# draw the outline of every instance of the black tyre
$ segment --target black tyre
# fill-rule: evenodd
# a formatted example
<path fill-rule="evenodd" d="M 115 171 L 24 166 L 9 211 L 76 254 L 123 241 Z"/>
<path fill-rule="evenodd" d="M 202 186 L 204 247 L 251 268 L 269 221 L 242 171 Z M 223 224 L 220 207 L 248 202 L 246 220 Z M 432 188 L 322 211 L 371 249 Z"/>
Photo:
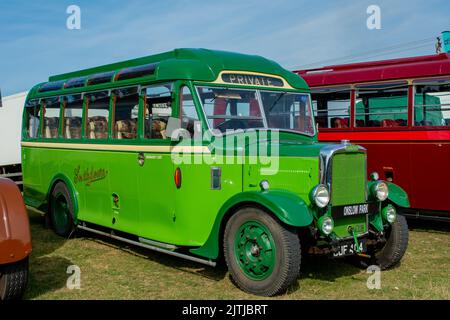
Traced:
<path fill-rule="evenodd" d="M 407 222 L 405 217 L 401 215 L 397 215 L 397 218 L 393 225 L 386 231 L 386 243 L 381 247 L 368 248 L 370 254 L 370 258 L 366 258 L 355 256 L 349 260 L 356 266 L 362 268 L 366 268 L 371 265 L 375 265 L 379 266 L 381 270 L 385 270 L 394 267 L 400 262 L 404 255 L 408 246 L 409 234 Z"/>
<path fill-rule="evenodd" d="M 66 238 L 69 237 L 74 230 L 74 224 L 73 219 L 74 207 L 73 202 L 66 184 L 62 182 L 58 182 L 55 186 L 51 194 L 50 200 L 49 211 L 50 219 L 52 227 L 56 234 Z"/>
<path fill-rule="evenodd" d="M 263 296 L 272 296 L 286 291 L 296 280 L 299 274 L 301 261 L 301 253 L 300 242 L 296 231 L 283 225 L 263 210 L 252 207 L 244 207 L 234 214 L 227 223 L 224 235 L 224 256 L 233 281 L 240 289 L 253 294 Z"/>
<path fill-rule="evenodd" d="M 0 300 L 13 300 L 20 299 L 23 295 L 25 291 L 27 285 L 28 279 L 28 259 L 26 259 L 21 261 L 3 266 L 0 266 Z"/>

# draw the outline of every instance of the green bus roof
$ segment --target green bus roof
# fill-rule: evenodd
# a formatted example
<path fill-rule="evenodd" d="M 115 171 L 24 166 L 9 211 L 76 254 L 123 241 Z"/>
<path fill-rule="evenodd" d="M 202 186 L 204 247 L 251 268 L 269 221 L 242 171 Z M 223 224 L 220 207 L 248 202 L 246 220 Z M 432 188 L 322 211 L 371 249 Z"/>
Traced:
<path fill-rule="evenodd" d="M 87 77 L 98 74 L 110 72 L 118 72 L 123 69 L 155 64 L 155 69 L 150 81 L 183 80 L 188 80 L 209 82 L 216 80 L 220 72 L 224 70 L 255 72 L 280 76 L 286 80 L 293 88 L 301 90 L 308 90 L 309 88 L 305 81 L 297 75 L 285 69 L 275 62 L 257 55 L 250 55 L 216 50 L 202 49 L 192 49 L 182 48 L 167 52 L 92 68 L 82 70 L 58 75 L 51 76 L 48 82 L 37 85 L 33 90 L 32 96 L 38 93 L 39 87 L 49 83 L 62 82 L 65 80 Z"/>

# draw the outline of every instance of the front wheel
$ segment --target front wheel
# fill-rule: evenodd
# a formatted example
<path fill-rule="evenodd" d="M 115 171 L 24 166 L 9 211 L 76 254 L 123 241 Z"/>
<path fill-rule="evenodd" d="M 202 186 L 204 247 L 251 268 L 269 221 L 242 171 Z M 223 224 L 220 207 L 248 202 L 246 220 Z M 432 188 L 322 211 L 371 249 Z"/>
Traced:
<path fill-rule="evenodd" d="M 378 265 L 382 271 L 396 266 L 402 259 L 406 251 L 408 244 L 409 234 L 407 222 L 405 217 L 401 215 L 397 215 L 396 221 L 386 231 L 386 243 L 381 248 L 373 247 L 369 258 L 365 258 L 356 256 L 352 257 L 352 261 L 357 267 L 366 268 L 371 265 Z"/>
<path fill-rule="evenodd" d="M 4 266 L 0 266 L 0 300 L 11 300 L 20 299 L 25 291 L 28 280 L 28 259 Z"/>
<path fill-rule="evenodd" d="M 224 256 L 233 281 L 240 289 L 253 294 L 263 296 L 272 296 L 284 292 L 297 278 L 300 270 L 301 256 L 300 242 L 296 231 L 283 225 L 267 213 L 259 208 L 247 207 L 241 209 L 234 214 L 227 223 L 224 236 Z"/>

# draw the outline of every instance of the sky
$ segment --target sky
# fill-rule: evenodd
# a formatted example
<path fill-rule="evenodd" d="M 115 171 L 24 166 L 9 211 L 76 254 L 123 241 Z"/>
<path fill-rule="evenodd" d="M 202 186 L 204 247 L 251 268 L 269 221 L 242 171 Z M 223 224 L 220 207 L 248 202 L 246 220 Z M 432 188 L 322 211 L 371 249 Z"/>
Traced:
<path fill-rule="evenodd" d="M 50 0 L 0 0 L 0 88 L 3 96 L 29 90 L 35 84 L 46 81 L 49 76 L 157 53 L 183 47 L 207 48 L 261 55 L 276 61 L 290 70 L 315 67 L 339 63 L 433 54 L 435 38 L 444 30 L 450 30 L 449 16 L 450 0 L 411 0 L 407 1 L 369 0 L 350 1 L 256 0 L 170 0 L 160 1 L 128 0 L 124 1 Z M 68 30 L 66 23 L 69 15 L 66 11 L 69 5 L 77 5 L 81 11 L 81 30 Z M 366 22 L 369 17 L 367 9 L 371 4 L 380 7 L 381 29 L 368 29 Z"/>

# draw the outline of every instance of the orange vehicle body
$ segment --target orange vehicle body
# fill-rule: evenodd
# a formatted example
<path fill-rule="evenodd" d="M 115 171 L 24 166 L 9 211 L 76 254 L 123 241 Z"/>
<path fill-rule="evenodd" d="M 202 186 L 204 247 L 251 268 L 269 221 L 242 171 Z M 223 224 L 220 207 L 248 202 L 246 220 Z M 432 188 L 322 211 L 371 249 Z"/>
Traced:
<path fill-rule="evenodd" d="M 32 250 L 31 239 L 28 215 L 20 191 L 14 182 L 8 179 L 0 178 L 0 265 L 14 263 L 22 260 L 29 256 Z"/>

